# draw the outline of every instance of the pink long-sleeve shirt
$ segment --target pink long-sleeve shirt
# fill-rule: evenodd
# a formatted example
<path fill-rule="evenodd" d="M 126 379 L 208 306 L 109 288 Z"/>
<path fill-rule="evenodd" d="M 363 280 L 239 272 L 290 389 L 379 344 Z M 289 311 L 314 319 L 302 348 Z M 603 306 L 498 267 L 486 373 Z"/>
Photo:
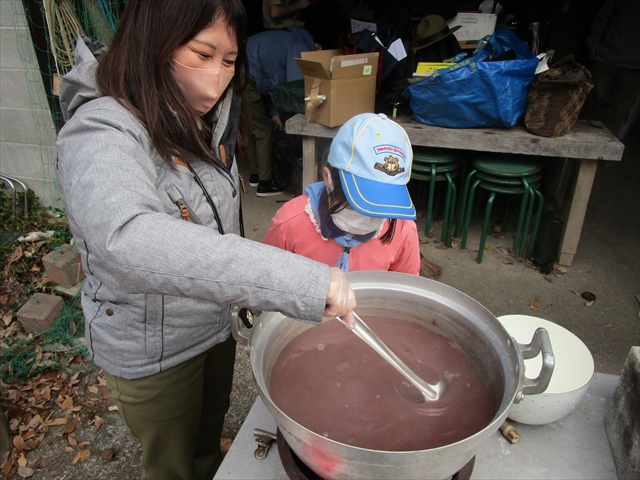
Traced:
<path fill-rule="evenodd" d="M 334 267 L 344 249 L 332 239 L 323 238 L 311 209 L 308 195 L 302 195 L 291 200 L 282 206 L 271 221 L 263 242 L 304 256 Z M 419 239 L 415 222 L 410 220 L 397 220 L 393 240 L 387 245 L 382 244 L 378 236 L 351 249 L 349 256 L 349 271 L 371 270 L 393 271 L 419 275 L 420 265 Z M 389 219 L 382 228 L 381 233 L 386 231 Z"/>

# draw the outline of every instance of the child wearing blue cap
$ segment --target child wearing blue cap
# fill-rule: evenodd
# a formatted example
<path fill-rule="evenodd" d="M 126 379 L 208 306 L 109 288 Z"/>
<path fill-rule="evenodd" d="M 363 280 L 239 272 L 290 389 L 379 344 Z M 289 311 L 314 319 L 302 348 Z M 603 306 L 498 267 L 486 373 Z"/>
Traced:
<path fill-rule="evenodd" d="M 263 242 L 348 271 L 367 270 L 395 271 L 418 275 L 420 270 L 420 256 L 415 209 L 406 186 L 411 174 L 412 148 L 405 130 L 383 114 L 366 113 L 355 116 L 343 125 L 332 142 L 327 159 L 327 166 L 323 167 L 323 181 L 306 186 L 305 195 L 294 198 L 277 211 Z"/>

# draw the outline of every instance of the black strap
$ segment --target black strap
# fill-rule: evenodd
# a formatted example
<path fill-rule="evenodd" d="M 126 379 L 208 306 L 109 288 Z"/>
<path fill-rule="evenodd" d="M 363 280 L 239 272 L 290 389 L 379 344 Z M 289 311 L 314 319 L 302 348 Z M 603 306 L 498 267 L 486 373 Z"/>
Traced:
<path fill-rule="evenodd" d="M 199 185 L 203 192 L 207 201 L 211 207 L 214 214 L 215 219 L 217 223 L 219 233 L 224 235 L 224 230 L 222 224 L 218 211 L 214 203 L 203 184 L 201 180 L 191 165 L 187 162 L 187 166 L 194 176 L 197 183 Z"/>

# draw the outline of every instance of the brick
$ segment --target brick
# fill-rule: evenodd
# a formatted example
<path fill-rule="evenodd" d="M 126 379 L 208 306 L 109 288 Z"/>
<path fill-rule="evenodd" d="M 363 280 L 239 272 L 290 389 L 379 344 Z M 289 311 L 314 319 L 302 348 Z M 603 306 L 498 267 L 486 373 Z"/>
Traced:
<path fill-rule="evenodd" d="M 63 286 L 59 285 L 54 288 L 54 292 L 58 293 L 65 297 L 72 298 L 76 296 L 81 290 L 84 284 L 84 280 L 71 287 Z"/>
<path fill-rule="evenodd" d="M 49 281 L 57 285 L 69 287 L 73 287 L 85 278 L 80 259 L 80 254 L 73 245 L 65 244 L 44 256 L 42 259 Z"/>
<path fill-rule="evenodd" d="M 64 305 L 64 300 L 59 296 L 40 293 L 35 293 L 20 309 L 17 314 L 17 318 L 21 323 L 27 333 L 38 332 L 50 328 L 54 323 L 57 316 Z"/>

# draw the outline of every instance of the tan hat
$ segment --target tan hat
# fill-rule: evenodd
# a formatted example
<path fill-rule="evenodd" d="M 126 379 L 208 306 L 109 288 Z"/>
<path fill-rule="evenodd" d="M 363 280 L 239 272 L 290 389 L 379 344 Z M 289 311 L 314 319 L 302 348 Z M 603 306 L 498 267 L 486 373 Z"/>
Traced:
<path fill-rule="evenodd" d="M 436 15 L 428 15 L 420 21 L 417 27 L 416 32 L 417 41 L 414 50 L 419 50 L 429 46 L 443 39 L 461 28 L 461 24 L 450 29 L 443 17 Z"/>

